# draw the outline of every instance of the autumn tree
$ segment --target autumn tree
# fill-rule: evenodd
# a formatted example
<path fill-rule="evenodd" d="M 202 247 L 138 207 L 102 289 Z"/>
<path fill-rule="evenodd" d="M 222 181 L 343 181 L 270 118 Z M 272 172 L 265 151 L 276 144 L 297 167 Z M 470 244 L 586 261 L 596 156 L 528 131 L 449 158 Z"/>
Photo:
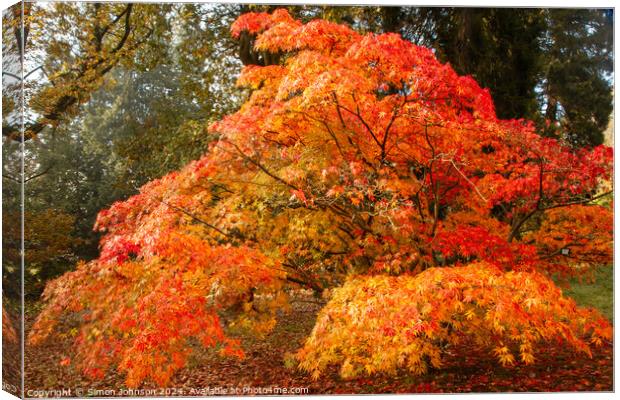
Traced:
<path fill-rule="evenodd" d="M 243 357 L 243 349 L 234 336 L 235 329 L 264 334 L 274 326 L 277 310 L 286 308 L 291 289 L 306 288 L 330 297 L 303 349 L 297 355 L 300 367 L 317 377 L 330 365 L 339 365 L 343 377 L 406 369 L 417 375 L 441 364 L 445 345 L 469 337 L 504 365 L 533 362 L 549 342 L 559 342 L 586 354 L 611 335 L 611 324 L 595 311 L 577 307 L 549 278 L 588 274 L 594 266 L 611 261 L 612 210 L 595 202 L 611 194 L 600 190 L 598 182 L 611 176 L 612 149 L 602 147 L 574 150 L 564 142 L 540 136 L 530 121 L 497 119 L 490 93 L 469 76 L 459 76 L 449 65 L 440 63 L 430 49 L 414 45 L 395 34 L 360 34 L 345 26 L 317 19 L 304 24 L 282 10 L 243 14 L 232 26 L 233 37 L 252 36 L 255 51 L 279 55 L 277 64 L 245 66 L 237 83 L 252 93 L 240 109 L 208 127 L 215 138 L 204 157 L 142 187 L 138 194 L 99 213 L 95 228 L 103 233 L 100 256 L 48 284 L 44 294 L 45 305 L 28 340 L 35 346 L 65 328 L 76 333 L 74 363 L 93 379 L 101 378 L 110 367 L 124 372 L 130 387 L 151 380 L 162 386 L 185 364 L 195 345 L 219 348 L 224 355 Z M 75 325 L 58 323 L 65 314 L 73 314 Z M 236 316 L 231 320 L 221 318 L 224 310 Z M 225 334 L 223 323 L 227 322 L 234 334 Z"/>

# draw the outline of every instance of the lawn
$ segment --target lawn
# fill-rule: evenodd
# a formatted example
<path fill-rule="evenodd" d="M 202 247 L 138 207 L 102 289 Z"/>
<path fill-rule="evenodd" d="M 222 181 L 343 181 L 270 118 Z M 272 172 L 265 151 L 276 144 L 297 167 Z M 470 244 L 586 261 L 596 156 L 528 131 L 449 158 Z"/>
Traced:
<path fill-rule="evenodd" d="M 578 279 L 573 279 L 570 283 L 570 287 L 564 290 L 565 294 L 575 299 L 578 304 L 582 306 L 590 306 L 597 309 L 611 321 L 613 322 L 613 293 L 614 275 L 612 266 L 599 267 L 595 274 L 595 279 L 592 283 L 584 279 L 581 283 Z"/>

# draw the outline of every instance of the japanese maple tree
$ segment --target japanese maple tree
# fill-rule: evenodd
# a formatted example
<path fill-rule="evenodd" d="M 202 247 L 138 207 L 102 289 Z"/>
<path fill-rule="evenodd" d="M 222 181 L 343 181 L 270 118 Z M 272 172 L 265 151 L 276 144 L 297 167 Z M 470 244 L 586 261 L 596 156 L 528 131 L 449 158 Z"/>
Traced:
<path fill-rule="evenodd" d="M 197 346 L 217 346 L 224 353 L 243 358 L 242 345 L 225 331 L 222 311 L 235 311 L 230 327 L 265 334 L 275 325 L 276 311 L 286 307 L 293 288 L 306 288 L 330 297 L 298 358 L 300 367 L 318 377 L 329 364 L 340 365 L 343 377 L 407 369 L 416 374 L 441 365 L 444 346 L 470 336 L 502 364 L 532 363 L 543 344 L 556 340 L 589 355 L 592 346 L 612 337 L 610 323 L 595 311 L 578 307 L 549 279 L 583 275 L 612 259 L 612 211 L 597 200 L 611 194 L 600 190 L 601 181 L 611 178 L 612 150 L 606 147 L 575 150 L 556 140 L 539 136 L 529 121 L 497 119 L 489 91 L 437 61 L 431 50 L 405 41 L 397 34 L 361 35 L 346 26 L 318 20 L 303 24 L 281 11 L 243 14 L 232 26 L 232 35 L 252 35 L 255 50 L 278 64 L 245 66 L 237 84 L 252 90 L 243 107 L 208 128 L 218 136 L 204 157 L 143 187 L 138 194 L 101 212 L 95 228 L 103 232 L 100 257 L 50 283 L 43 296 L 47 303 L 30 335 L 30 344 L 40 343 L 56 330 L 74 329 L 76 354 L 72 361 L 93 378 L 101 378 L 111 366 L 125 372 L 128 386 L 151 380 L 163 386 Z"/>

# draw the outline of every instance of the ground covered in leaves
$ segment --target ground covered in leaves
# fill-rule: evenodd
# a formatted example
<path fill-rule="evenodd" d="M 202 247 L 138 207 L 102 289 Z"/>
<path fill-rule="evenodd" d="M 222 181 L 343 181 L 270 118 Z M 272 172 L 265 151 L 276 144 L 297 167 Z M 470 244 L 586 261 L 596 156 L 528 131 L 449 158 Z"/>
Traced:
<path fill-rule="evenodd" d="M 562 347 L 548 347 L 544 354 L 538 353 L 538 362 L 531 366 L 502 367 L 484 351 L 466 343 L 450 349 L 443 368 L 421 377 L 413 377 L 403 372 L 396 376 L 378 376 L 344 380 L 339 377 L 337 368 L 333 368 L 316 382 L 296 369 L 291 361 L 292 355 L 301 346 L 313 327 L 319 305 L 304 301 L 295 304 L 291 312 L 282 316 L 273 332 L 262 340 L 244 337 L 245 359 L 222 358 L 213 350 L 202 351 L 190 360 L 189 365 L 177 373 L 167 389 L 159 389 L 152 385 L 146 385 L 132 394 L 201 396 L 220 394 L 285 394 L 324 394 L 433 393 L 498 392 L 609 391 L 613 391 L 613 346 L 610 341 L 595 351 L 592 359 L 582 355 L 577 355 L 570 349 Z M 71 389 L 72 397 L 128 395 L 122 376 L 111 372 L 100 382 L 89 382 L 71 366 L 62 366 L 60 361 L 71 355 L 71 337 L 48 341 L 44 346 L 26 348 L 26 393 L 33 397 L 45 395 L 45 390 Z M 28 317 L 27 326 L 32 323 L 32 317 Z"/>
<path fill-rule="evenodd" d="M 21 380 L 20 370 L 21 371 L 20 349 L 19 342 L 12 342 L 3 337 L 2 344 L 2 389 L 17 396 L 19 395 L 19 388 Z"/>

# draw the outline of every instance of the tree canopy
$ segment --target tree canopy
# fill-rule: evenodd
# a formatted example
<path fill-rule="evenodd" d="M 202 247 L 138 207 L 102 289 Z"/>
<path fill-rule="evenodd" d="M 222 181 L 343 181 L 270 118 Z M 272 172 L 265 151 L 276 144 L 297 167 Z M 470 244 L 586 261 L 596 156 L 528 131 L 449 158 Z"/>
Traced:
<path fill-rule="evenodd" d="M 163 385 L 185 364 L 195 345 L 219 348 L 223 355 L 244 357 L 240 343 L 222 326 L 264 334 L 272 328 L 278 313 L 297 290 L 308 289 L 330 298 L 305 346 L 297 355 L 301 367 L 317 376 L 330 364 L 339 364 L 343 376 L 389 372 L 404 367 L 417 374 L 441 365 L 442 345 L 471 335 L 503 364 L 534 362 L 547 341 L 558 341 L 585 353 L 612 333 L 610 323 L 593 310 L 579 308 L 559 290 L 549 277 L 586 275 L 594 265 L 611 261 L 612 219 L 600 183 L 611 176 L 612 150 L 603 146 L 575 149 L 565 142 L 540 135 L 531 121 L 498 119 L 490 92 L 469 76 L 459 76 L 449 64 L 440 63 L 431 49 L 415 45 L 394 33 L 359 33 L 346 26 L 321 19 L 303 23 L 284 10 L 244 13 L 231 25 L 232 36 L 249 38 L 262 63 L 245 65 L 237 83 L 251 93 L 240 109 L 209 126 L 213 138 L 204 157 L 143 186 L 137 194 L 99 213 L 96 227 L 102 234 L 99 257 L 49 283 L 44 294 L 46 304 L 28 340 L 37 345 L 58 330 L 76 331 L 74 363 L 95 379 L 113 367 L 125 373 L 129 387 L 149 380 Z M 73 324 L 58 324 L 65 314 L 73 314 Z M 406 351 L 396 354 L 394 345 L 402 342 Z M 235 316 L 224 319 L 224 310 Z"/>

